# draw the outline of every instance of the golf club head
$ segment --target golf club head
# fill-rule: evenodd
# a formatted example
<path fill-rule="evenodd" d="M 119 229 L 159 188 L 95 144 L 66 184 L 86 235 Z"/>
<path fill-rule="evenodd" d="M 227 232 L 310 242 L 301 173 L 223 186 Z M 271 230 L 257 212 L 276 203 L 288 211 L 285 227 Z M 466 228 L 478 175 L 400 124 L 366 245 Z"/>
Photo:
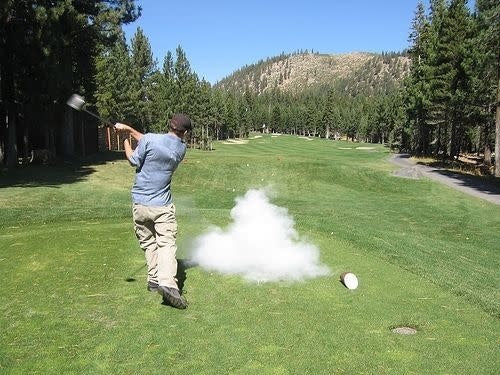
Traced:
<path fill-rule="evenodd" d="M 76 110 L 81 111 L 84 105 L 85 105 L 85 101 L 82 96 L 81 96 L 77 94 L 73 94 L 67 101 L 67 105 L 75 109 Z"/>
<path fill-rule="evenodd" d="M 111 127 L 115 124 L 106 119 L 104 119 L 95 113 L 83 107 L 87 104 L 82 96 L 77 94 L 73 94 L 67 101 L 67 105 L 78 111 L 82 111 L 87 113 L 106 125 L 106 126 Z"/>

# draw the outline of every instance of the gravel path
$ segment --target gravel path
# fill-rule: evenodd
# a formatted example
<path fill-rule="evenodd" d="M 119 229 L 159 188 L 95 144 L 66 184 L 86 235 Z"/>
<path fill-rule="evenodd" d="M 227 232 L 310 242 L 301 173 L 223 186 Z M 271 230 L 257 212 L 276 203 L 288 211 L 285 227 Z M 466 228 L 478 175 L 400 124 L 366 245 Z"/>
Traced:
<path fill-rule="evenodd" d="M 410 159 L 410 155 L 406 154 L 394 154 L 390 157 L 389 161 L 401 167 L 401 169 L 394 172 L 394 175 L 407 178 L 417 179 L 423 177 L 431 178 L 447 185 L 453 188 L 473 196 L 481 198 L 495 204 L 500 205 L 500 179 L 485 180 L 486 179 L 450 171 L 440 168 L 431 167 L 417 164 Z"/>

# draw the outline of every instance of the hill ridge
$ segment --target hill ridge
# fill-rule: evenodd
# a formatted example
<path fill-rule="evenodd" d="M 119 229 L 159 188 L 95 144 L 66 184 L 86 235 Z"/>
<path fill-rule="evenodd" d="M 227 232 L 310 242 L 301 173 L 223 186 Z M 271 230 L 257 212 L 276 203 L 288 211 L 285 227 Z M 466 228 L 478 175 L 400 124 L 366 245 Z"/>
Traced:
<path fill-rule="evenodd" d="M 307 90 L 319 90 L 323 88 L 331 87 L 341 91 L 347 91 L 352 94 L 364 93 L 370 95 L 392 90 L 398 87 L 404 77 L 409 72 L 410 60 L 402 53 L 384 53 L 380 54 L 369 52 L 356 51 L 347 53 L 335 54 L 304 52 L 289 54 L 281 54 L 256 63 L 244 66 L 215 84 L 218 88 L 239 93 L 249 90 L 253 93 L 261 94 L 274 88 L 282 91 L 295 93 Z"/>

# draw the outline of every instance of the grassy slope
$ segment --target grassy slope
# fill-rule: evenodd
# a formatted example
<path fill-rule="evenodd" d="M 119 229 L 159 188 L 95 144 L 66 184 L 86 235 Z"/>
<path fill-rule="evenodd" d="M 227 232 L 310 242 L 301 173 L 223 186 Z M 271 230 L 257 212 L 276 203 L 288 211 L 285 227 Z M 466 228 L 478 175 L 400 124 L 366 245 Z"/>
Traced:
<path fill-rule="evenodd" d="M 192 268 L 186 270 L 185 292 L 191 306 L 184 312 L 161 306 L 159 296 L 145 292 L 143 260 L 130 225 L 129 192 L 134 171 L 123 161 L 73 170 L 64 168 L 27 170 L 44 183 L 31 183 L 25 177 L 0 175 L 0 185 L 18 182 L 18 186 L 0 187 L 0 271 L 5 275 L 0 293 L 0 372 L 81 373 L 137 373 L 315 373 L 350 372 L 361 373 L 494 373 L 498 368 L 499 286 L 500 208 L 429 181 L 407 180 L 389 176 L 393 167 L 384 162 L 386 150 L 340 150 L 354 144 L 285 137 L 272 138 L 268 136 L 243 145 L 217 145 L 217 150 L 210 153 L 191 150 L 174 178 L 174 193 L 178 209 L 180 257 L 187 257 L 190 240 L 212 224 L 227 225 L 234 198 L 252 187 L 273 186 L 276 195 L 274 202 L 289 209 L 296 221 L 298 231 L 320 247 L 323 261 L 332 268 L 332 276 L 290 285 L 283 283 L 257 285 Z M 357 291 L 347 291 L 337 280 L 342 270 L 353 270 L 361 280 Z M 393 335 L 388 327 L 406 323 L 420 328 L 418 335 L 407 337 Z M 137 278 L 137 282 L 125 282 L 127 277 Z"/>

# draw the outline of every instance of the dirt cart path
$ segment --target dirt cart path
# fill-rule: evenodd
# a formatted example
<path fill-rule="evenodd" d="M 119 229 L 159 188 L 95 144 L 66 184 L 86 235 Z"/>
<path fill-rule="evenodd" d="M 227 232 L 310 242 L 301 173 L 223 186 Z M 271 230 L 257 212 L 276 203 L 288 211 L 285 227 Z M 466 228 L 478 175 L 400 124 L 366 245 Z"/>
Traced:
<path fill-rule="evenodd" d="M 481 198 L 495 204 L 500 205 L 500 180 L 496 179 L 486 180 L 482 178 L 444 170 L 446 169 L 431 167 L 417 164 L 410 159 L 410 155 L 406 154 L 393 154 L 389 160 L 402 168 L 395 172 L 396 175 L 409 178 L 418 178 L 422 176 L 427 177 L 445 184 L 453 188 L 473 196 Z"/>

